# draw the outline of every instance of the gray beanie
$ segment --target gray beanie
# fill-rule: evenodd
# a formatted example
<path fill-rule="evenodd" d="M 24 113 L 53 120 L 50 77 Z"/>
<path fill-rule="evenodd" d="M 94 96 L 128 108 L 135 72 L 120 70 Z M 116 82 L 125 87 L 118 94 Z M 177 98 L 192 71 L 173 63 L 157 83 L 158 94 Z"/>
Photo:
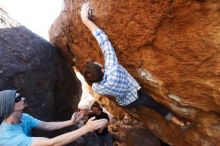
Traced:
<path fill-rule="evenodd" d="M 17 90 L 3 90 L 5 91 L 1 91 L 0 94 L 0 117 L 2 118 L 6 118 L 13 112 L 15 101 L 16 94 Z"/>

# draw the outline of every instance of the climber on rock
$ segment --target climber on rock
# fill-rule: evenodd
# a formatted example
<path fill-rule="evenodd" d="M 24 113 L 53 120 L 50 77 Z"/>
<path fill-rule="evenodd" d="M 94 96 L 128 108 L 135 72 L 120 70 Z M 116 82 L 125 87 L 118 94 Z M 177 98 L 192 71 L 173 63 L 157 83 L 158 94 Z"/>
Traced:
<path fill-rule="evenodd" d="M 20 93 L 15 90 L 5 90 L 0 92 L 0 117 L 3 117 L 4 119 L 0 126 L 0 146 L 54 146 L 58 146 L 65 145 L 74 141 L 81 136 L 91 131 L 98 129 L 102 127 L 107 123 L 107 119 L 94 120 L 94 118 L 89 119 L 87 123 L 82 127 L 74 131 L 63 134 L 53 138 L 39 137 L 31 137 L 31 129 L 35 128 L 44 130 L 49 131 L 60 129 L 69 126 L 71 126 L 78 122 L 83 116 L 83 112 L 77 112 L 73 114 L 71 119 L 66 121 L 58 122 L 47 122 L 41 121 L 23 112 L 26 106 L 25 99 Z"/>
<path fill-rule="evenodd" d="M 85 67 L 83 71 L 83 75 L 88 84 L 92 85 L 92 89 L 97 93 L 101 95 L 106 96 L 110 98 L 115 98 L 117 102 L 120 106 L 127 107 L 139 107 L 143 105 L 153 109 L 163 116 L 167 121 L 170 121 L 179 126 L 183 129 L 187 129 L 195 125 L 191 122 L 184 122 L 180 120 L 169 111 L 168 108 L 157 102 L 146 92 L 142 89 L 138 83 L 128 72 L 124 67 L 120 65 L 117 59 L 114 49 L 111 44 L 111 43 L 105 33 L 100 29 L 89 19 L 90 15 L 91 8 L 89 2 L 82 4 L 81 13 L 81 17 L 82 21 L 88 28 L 97 41 L 100 47 L 103 54 L 105 63 L 104 64 L 104 72 L 101 65 L 95 62 L 88 62 Z"/>

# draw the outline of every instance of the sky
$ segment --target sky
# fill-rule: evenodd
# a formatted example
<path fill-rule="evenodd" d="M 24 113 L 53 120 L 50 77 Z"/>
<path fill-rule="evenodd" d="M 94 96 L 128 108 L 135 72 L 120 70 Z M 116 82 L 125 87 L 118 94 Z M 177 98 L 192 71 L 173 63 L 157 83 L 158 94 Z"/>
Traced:
<path fill-rule="evenodd" d="M 62 9 L 63 4 L 63 0 L 0 0 L 0 4 L 3 4 L 6 9 L 6 10 L 10 16 L 29 29 L 35 33 L 41 36 L 47 40 L 49 40 L 48 34 L 48 30 L 51 25 L 59 14 Z"/>

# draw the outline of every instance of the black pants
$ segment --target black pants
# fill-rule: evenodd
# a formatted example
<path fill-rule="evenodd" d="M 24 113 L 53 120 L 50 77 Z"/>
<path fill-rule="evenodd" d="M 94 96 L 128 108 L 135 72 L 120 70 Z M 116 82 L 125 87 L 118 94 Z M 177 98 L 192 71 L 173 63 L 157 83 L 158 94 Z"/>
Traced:
<path fill-rule="evenodd" d="M 138 99 L 126 106 L 127 107 L 141 107 L 139 106 L 143 105 L 145 106 L 153 109 L 159 113 L 168 120 L 170 120 L 171 113 L 170 112 L 166 107 L 159 103 L 155 101 L 152 97 L 147 94 L 149 93 L 147 93 L 141 89 L 138 92 Z M 170 119 L 167 119 L 168 118 Z"/>

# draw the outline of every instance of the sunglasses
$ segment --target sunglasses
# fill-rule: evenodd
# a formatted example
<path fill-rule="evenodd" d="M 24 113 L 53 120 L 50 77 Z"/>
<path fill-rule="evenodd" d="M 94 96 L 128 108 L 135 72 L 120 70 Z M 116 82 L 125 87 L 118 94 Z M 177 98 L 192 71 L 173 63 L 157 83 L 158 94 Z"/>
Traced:
<path fill-rule="evenodd" d="M 21 101 L 22 97 L 20 94 L 19 95 L 15 97 L 15 103 L 17 103 Z"/>

